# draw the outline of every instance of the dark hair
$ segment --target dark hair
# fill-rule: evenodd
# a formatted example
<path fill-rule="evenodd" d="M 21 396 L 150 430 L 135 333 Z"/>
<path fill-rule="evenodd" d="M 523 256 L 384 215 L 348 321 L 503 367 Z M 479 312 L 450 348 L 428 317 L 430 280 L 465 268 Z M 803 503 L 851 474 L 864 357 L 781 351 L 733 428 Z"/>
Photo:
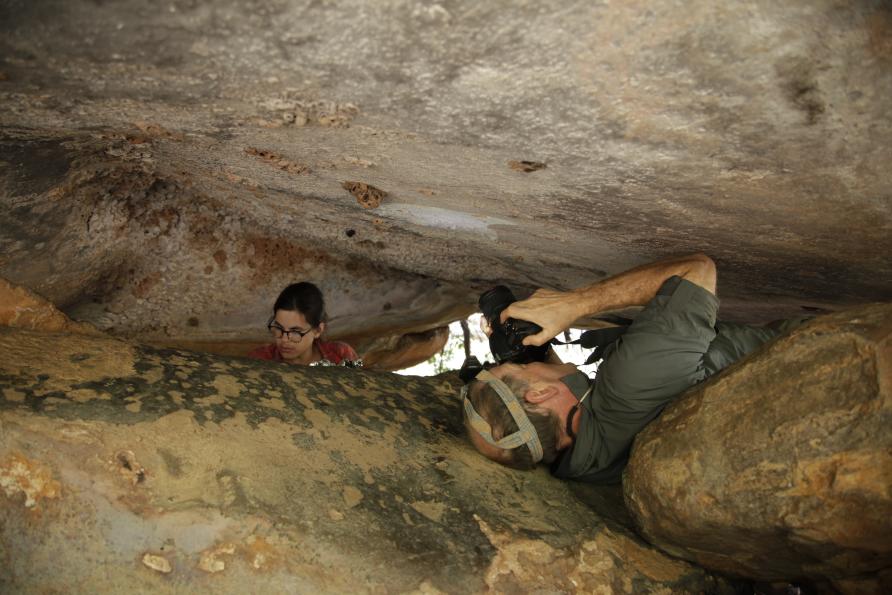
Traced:
<path fill-rule="evenodd" d="M 540 410 L 534 405 L 525 401 L 523 397 L 528 388 L 527 383 L 506 374 L 502 379 L 517 397 L 538 435 L 543 451 L 543 462 L 549 464 L 557 458 L 557 444 L 560 434 L 560 421 L 554 412 Z M 493 387 L 480 381 L 476 381 L 469 391 L 468 396 L 475 410 L 490 424 L 493 438 L 497 440 L 518 431 L 518 427 L 511 414 Z M 525 445 L 516 448 L 503 451 L 506 457 L 498 459 L 503 465 L 522 470 L 535 468 L 530 449 Z M 467 432 L 475 432 L 466 422 Z"/>
<path fill-rule="evenodd" d="M 327 320 L 323 295 L 317 286 L 309 282 L 299 282 L 288 286 L 280 293 L 273 307 L 273 313 L 279 310 L 294 311 L 300 312 L 312 327 L 316 327 Z"/>

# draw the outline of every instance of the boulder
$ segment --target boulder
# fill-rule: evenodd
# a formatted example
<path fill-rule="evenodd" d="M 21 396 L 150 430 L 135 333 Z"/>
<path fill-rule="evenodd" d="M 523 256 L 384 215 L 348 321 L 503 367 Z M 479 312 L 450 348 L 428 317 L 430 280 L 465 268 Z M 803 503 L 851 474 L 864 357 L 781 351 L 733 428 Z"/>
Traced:
<path fill-rule="evenodd" d="M 668 553 L 718 571 L 761 580 L 796 579 L 831 580 L 846 592 L 892 592 L 892 316 L 892 304 L 875 304 L 814 319 L 787 336 L 781 337 L 707 382 L 686 392 L 637 437 L 624 480 L 626 503 L 646 539 Z"/>
<path fill-rule="evenodd" d="M 53 304 L 23 287 L 11 283 L 5 279 L 0 278 L 0 326 L 5 326 L 21 328 L 74 333 L 95 334 L 100 334 L 99 330 L 87 323 L 73 321 L 57 309 Z"/>
<path fill-rule="evenodd" d="M 49 333 L 0 327 L 0 567 L 0 592 L 287 592 L 291 593 L 364 592 L 387 593 L 496 592 L 733 593 L 735 584 L 657 551 L 609 515 L 602 515 L 544 469 L 522 474 L 481 458 L 464 439 L 457 402 L 458 380 L 453 374 L 427 379 L 337 367 L 311 368 L 137 345 L 108 337 Z"/>

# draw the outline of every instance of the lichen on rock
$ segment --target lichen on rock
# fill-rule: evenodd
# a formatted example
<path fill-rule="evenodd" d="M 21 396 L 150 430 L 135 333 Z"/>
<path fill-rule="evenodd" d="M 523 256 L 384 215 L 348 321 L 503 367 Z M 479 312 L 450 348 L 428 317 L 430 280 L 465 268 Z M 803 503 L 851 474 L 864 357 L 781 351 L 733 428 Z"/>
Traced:
<path fill-rule="evenodd" d="M 56 376 L 56 354 L 36 347 L 58 340 L 54 335 L 0 327 L 0 390 L 21 393 L 22 399 L 0 399 L 0 462 L 26 449 L 63 489 L 54 499 L 44 490 L 39 519 L 25 519 L 20 501 L 0 494 L 0 543 L 12 560 L 30 559 L 3 583 L 11 589 L 52 588 L 73 582 L 95 590 L 116 590 L 169 576 L 192 589 L 211 577 L 222 590 L 278 591 L 291 584 L 312 592 L 410 592 L 423 586 L 429 592 L 479 592 L 489 585 L 500 590 L 525 585 L 583 591 L 596 587 L 632 593 L 636 585 L 676 592 L 731 592 L 731 584 L 692 565 L 675 562 L 638 540 L 626 527 L 607 523 L 564 484 L 541 470 L 523 475 L 484 459 L 467 443 L 456 407 L 458 379 L 449 375 L 432 378 L 407 377 L 358 369 L 289 367 L 267 362 L 137 346 L 103 336 L 78 338 L 78 350 L 88 362 L 100 354 L 125 353 L 131 364 Z M 9 357 L 24 342 L 35 346 L 26 367 Z M 99 391 L 109 398 L 85 400 L 69 396 L 75 387 Z M 275 393 L 283 406 L 270 409 L 263 400 Z M 540 555 L 539 566 L 527 565 L 528 556 Z"/>

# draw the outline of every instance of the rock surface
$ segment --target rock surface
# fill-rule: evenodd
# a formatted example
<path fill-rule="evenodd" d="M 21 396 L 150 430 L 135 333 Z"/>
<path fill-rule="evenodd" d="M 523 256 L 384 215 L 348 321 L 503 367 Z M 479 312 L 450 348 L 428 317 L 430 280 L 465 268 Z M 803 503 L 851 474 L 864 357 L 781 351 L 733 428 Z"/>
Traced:
<path fill-rule="evenodd" d="M 378 370 L 389 371 L 405 369 L 426 361 L 434 355 L 442 351 L 450 336 L 449 327 L 445 326 L 418 333 L 410 333 L 391 338 L 387 341 L 377 340 L 370 344 L 364 345 L 361 340 L 355 342 L 362 347 L 367 354 L 364 358 L 364 365 Z"/>
<path fill-rule="evenodd" d="M 96 328 L 89 324 L 72 321 L 53 305 L 25 288 L 14 285 L 4 279 L 0 278 L 0 326 L 81 334 L 102 334 Z"/>
<path fill-rule="evenodd" d="M 816 318 L 680 397 L 637 437 L 623 483 L 628 506 L 646 539 L 672 554 L 722 572 L 767 580 L 808 578 L 833 580 L 846 592 L 890 592 L 892 581 L 892 304 L 876 304 Z"/>
<path fill-rule="evenodd" d="M 340 368 L 305 368 L 141 346 L 106 337 L 66 335 L 0 328 L 0 555 L 2 592 L 258 592 L 466 593 L 470 592 L 733 593 L 733 584 L 648 546 L 610 516 L 602 517 L 543 469 L 528 474 L 507 470 L 479 456 L 461 436 L 454 377 L 417 378 Z"/>
<path fill-rule="evenodd" d="M 262 341 L 270 304 L 284 285 L 302 278 L 318 282 L 330 299 L 332 338 L 352 336 L 383 338 L 440 327 L 472 310 L 476 294 L 502 280 L 521 292 L 540 286 L 570 288 L 666 255 L 703 250 L 719 263 L 725 317 L 753 321 L 892 298 L 892 170 L 888 167 L 892 133 L 892 12 L 887 1 L 791 0 L 783 3 L 656 0 L 652 2 L 430 2 L 418 0 L 321 2 L 302 0 L 272 2 L 168 0 L 161 4 L 135 0 L 3 0 L 0 14 L 0 275 L 45 296 L 71 317 L 136 340 L 243 347 Z"/>

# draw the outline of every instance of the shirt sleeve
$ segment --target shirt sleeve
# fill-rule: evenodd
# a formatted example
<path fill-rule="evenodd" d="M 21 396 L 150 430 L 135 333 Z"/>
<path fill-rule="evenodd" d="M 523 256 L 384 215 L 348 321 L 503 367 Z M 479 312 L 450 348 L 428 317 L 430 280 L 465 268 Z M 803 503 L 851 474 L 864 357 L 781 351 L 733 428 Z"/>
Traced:
<path fill-rule="evenodd" d="M 593 412 L 605 435 L 623 442 L 624 436 L 630 443 L 636 433 L 659 414 L 664 406 L 682 392 L 705 378 L 704 356 L 716 334 L 715 326 L 719 303 L 715 295 L 703 288 L 679 277 L 675 276 L 665 282 L 658 293 L 638 315 L 628 330 L 618 341 L 615 350 L 598 371 L 598 389 L 599 397 L 593 405 Z"/>
<path fill-rule="evenodd" d="M 613 354 L 604 364 L 603 378 L 611 393 L 633 408 L 640 399 L 649 404 L 673 397 L 705 377 L 704 356 L 716 335 L 715 326 L 719 303 L 715 295 L 703 288 L 677 276 L 673 276 L 665 282 L 658 293 L 639 314 L 633 323 L 619 341 Z"/>
<path fill-rule="evenodd" d="M 269 344 L 254 349 L 247 354 L 248 358 L 274 361 L 277 359 L 276 354 L 276 348 L 275 344 Z"/>
<path fill-rule="evenodd" d="M 324 358 L 329 360 L 335 364 L 339 364 L 343 361 L 358 361 L 359 357 L 353 348 L 349 344 L 341 342 L 334 342 L 320 341 L 319 346 Z"/>
<path fill-rule="evenodd" d="M 658 293 L 638 315 L 630 327 L 617 341 L 598 370 L 593 393 L 584 405 L 577 437 L 569 452 L 564 455 L 553 470 L 556 476 L 572 478 L 599 483 L 619 481 L 635 436 L 662 411 L 663 407 L 679 394 L 705 377 L 704 355 L 716 334 L 715 327 L 719 301 L 712 293 L 675 275 L 665 282 Z"/>
<path fill-rule="evenodd" d="M 343 360 L 356 361 L 360 359 L 358 355 L 354 349 L 348 344 L 344 343 L 338 343 L 342 350 L 341 353 L 341 359 Z"/>

